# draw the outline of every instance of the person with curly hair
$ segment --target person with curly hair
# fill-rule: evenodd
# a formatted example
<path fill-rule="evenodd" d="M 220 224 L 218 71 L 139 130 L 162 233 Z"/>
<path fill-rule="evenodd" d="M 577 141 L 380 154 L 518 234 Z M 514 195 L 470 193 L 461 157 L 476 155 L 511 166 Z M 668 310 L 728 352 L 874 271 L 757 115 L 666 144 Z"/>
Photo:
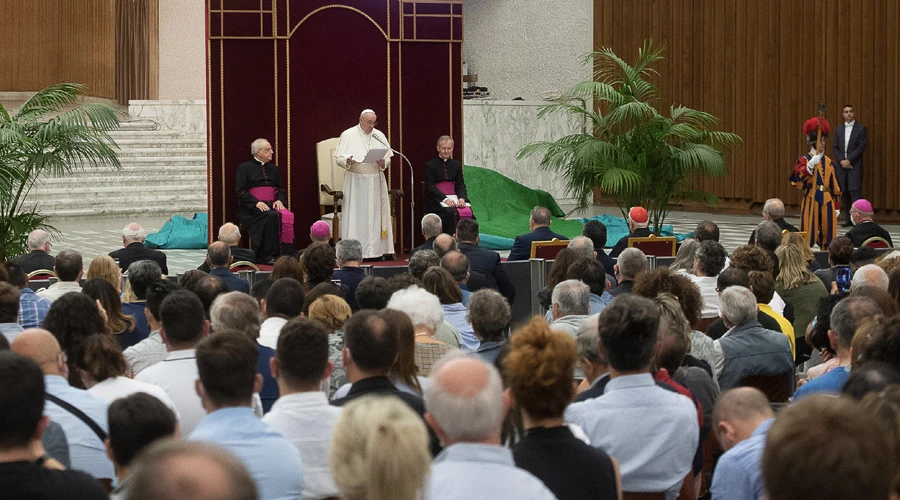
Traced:
<path fill-rule="evenodd" d="M 701 243 L 697 252 L 692 274 L 687 275 L 699 289 L 703 302 L 701 313 L 701 318 L 714 318 L 718 317 L 719 302 L 716 278 L 725 266 L 727 254 L 723 246 L 716 241 L 706 240 Z"/>
<path fill-rule="evenodd" d="M 334 363 L 334 368 L 329 379 L 329 389 L 327 393 L 331 396 L 338 397 L 335 392 L 349 381 L 345 373 L 342 361 L 341 352 L 344 342 L 343 328 L 345 323 L 353 313 L 344 298 L 333 295 L 323 295 L 314 301 L 309 308 L 308 317 L 321 323 L 328 333 L 329 353 L 329 360 Z"/>
<path fill-rule="evenodd" d="M 691 345 L 690 354 L 694 357 L 712 365 L 713 356 L 713 340 L 694 327 L 698 322 L 703 302 L 698 288 L 687 276 L 670 271 L 669 268 L 663 267 L 644 273 L 636 279 L 633 294 L 654 300 L 660 293 L 670 293 L 677 298 L 686 319 L 691 326 Z"/>
<path fill-rule="evenodd" d="M 551 330 L 546 322 L 539 318 L 533 318 L 528 324 L 515 332 L 510 341 L 511 351 L 503 362 L 503 369 L 514 404 L 520 409 L 526 431 L 525 435 L 512 449 L 517 466 L 534 474 L 561 500 L 588 498 L 617 499 L 620 487 L 617 462 L 600 449 L 591 447 L 576 437 L 564 421 L 563 413 L 575 394 L 572 375 L 577 354 L 575 340 L 565 333 Z"/>
<path fill-rule="evenodd" d="M 331 246 L 325 243 L 315 243 L 305 250 L 302 258 L 301 267 L 306 277 L 307 288 L 310 289 L 319 284 L 325 282 L 330 281 L 337 262 L 335 251 Z"/>

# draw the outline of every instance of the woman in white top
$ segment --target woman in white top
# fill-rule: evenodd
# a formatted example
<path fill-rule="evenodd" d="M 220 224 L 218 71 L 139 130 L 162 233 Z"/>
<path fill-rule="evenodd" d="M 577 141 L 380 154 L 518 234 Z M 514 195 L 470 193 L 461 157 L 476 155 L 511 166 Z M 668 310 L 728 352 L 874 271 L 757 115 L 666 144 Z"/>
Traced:
<path fill-rule="evenodd" d="M 173 411 L 178 416 L 174 403 L 164 390 L 157 386 L 135 380 L 125 376 L 128 366 L 117 340 L 108 334 L 93 334 L 85 340 L 81 358 L 76 360 L 76 365 L 80 372 L 82 380 L 89 393 L 111 403 L 117 399 L 125 397 L 138 392 L 146 393 L 157 398 Z"/>

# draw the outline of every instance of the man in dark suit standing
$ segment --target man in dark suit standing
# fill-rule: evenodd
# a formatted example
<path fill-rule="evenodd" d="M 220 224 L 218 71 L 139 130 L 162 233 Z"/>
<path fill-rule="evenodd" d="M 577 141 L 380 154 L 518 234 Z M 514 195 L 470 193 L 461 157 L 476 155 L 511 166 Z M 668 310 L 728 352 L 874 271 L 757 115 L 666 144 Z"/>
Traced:
<path fill-rule="evenodd" d="M 506 261 L 525 260 L 530 259 L 532 242 L 537 241 L 549 241 L 555 238 L 562 240 L 568 240 L 568 237 L 554 232 L 550 230 L 551 218 L 550 210 L 544 207 L 537 206 L 532 210 L 529 222 L 531 232 L 516 237 L 514 243 L 513 247 Z"/>
<path fill-rule="evenodd" d="M 232 223 L 226 223 L 221 226 L 218 232 L 218 240 L 229 246 L 233 261 L 238 262 L 244 261 L 249 262 L 255 262 L 255 254 L 251 249 L 243 248 L 239 246 L 241 235 L 239 227 Z M 197 269 L 209 273 L 210 269 L 208 264 L 205 260 Z"/>
<path fill-rule="evenodd" d="M 119 267 L 125 272 L 131 263 L 142 260 L 150 260 L 156 262 L 159 266 L 163 274 L 168 274 L 168 269 L 166 263 L 166 254 L 160 251 L 148 248 L 144 246 L 144 241 L 146 237 L 146 232 L 139 223 L 130 223 L 123 230 L 123 234 L 122 239 L 124 248 L 108 253 L 112 258 L 118 261 Z"/>
<path fill-rule="evenodd" d="M 29 253 L 16 258 L 11 262 L 20 266 L 26 275 L 34 271 L 42 269 L 53 270 L 55 263 L 55 258 L 49 255 L 49 252 L 51 247 L 50 234 L 45 231 L 40 229 L 36 229 L 30 233 L 27 239 L 27 246 Z"/>
<path fill-rule="evenodd" d="M 233 274 L 230 269 L 230 265 L 233 261 L 229 246 L 222 242 L 213 242 L 208 248 L 207 262 L 211 270 L 209 274 L 222 280 L 226 285 L 230 292 L 237 291 L 249 294 L 249 283 L 245 280 Z"/>
<path fill-rule="evenodd" d="M 498 290 L 507 300 L 511 305 L 515 297 L 515 289 L 508 275 L 501 265 L 499 254 L 494 251 L 482 248 L 478 246 L 480 239 L 478 222 L 472 219 L 463 219 L 458 222 L 455 236 L 458 243 L 458 249 L 469 259 L 471 272 L 481 274 L 485 279 L 484 284 L 481 288 L 489 288 Z M 470 291 L 474 292 L 480 289 L 469 286 Z"/>
<path fill-rule="evenodd" d="M 867 129 L 865 125 L 856 122 L 854 118 L 854 106 L 847 104 L 842 111 L 844 123 L 836 128 L 833 140 L 833 155 L 840 168 L 835 168 L 835 172 L 842 194 L 841 204 L 847 212 L 846 221 L 842 226 L 847 227 L 852 227 L 848 208 L 854 202 L 860 199 L 863 179 L 863 156 L 867 143 Z"/>
<path fill-rule="evenodd" d="M 409 255 L 409 258 L 418 251 L 421 250 L 432 250 L 434 241 L 438 235 L 442 234 L 442 219 L 436 214 L 432 213 L 428 213 L 423 218 L 421 222 L 422 233 L 426 240 L 423 244 L 412 249 Z"/>

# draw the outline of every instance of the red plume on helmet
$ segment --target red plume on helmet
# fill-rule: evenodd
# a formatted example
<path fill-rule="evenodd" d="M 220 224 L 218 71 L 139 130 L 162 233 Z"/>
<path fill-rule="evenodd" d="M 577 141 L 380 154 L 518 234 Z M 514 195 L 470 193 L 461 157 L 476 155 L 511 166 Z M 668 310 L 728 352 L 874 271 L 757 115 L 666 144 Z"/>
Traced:
<path fill-rule="evenodd" d="M 818 131 L 820 117 L 815 117 L 806 121 L 803 128 L 803 133 L 808 136 L 810 134 Z M 826 119 L 821 118 L 822 122 L 822 133 L 826 135 L 830 134 L 830 125 Z"/>

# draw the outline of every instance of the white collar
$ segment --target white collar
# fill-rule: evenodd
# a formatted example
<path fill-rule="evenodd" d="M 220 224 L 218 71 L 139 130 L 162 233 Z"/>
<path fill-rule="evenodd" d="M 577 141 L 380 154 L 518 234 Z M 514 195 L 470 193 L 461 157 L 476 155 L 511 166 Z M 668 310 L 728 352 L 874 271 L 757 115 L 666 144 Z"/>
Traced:
<path fill-rule="evenodd" d="M 850 128 L 851 128 L 854 126 L 855 122 L 855 120 L 853 121 L 844 123 L 845 127 Z"/>

